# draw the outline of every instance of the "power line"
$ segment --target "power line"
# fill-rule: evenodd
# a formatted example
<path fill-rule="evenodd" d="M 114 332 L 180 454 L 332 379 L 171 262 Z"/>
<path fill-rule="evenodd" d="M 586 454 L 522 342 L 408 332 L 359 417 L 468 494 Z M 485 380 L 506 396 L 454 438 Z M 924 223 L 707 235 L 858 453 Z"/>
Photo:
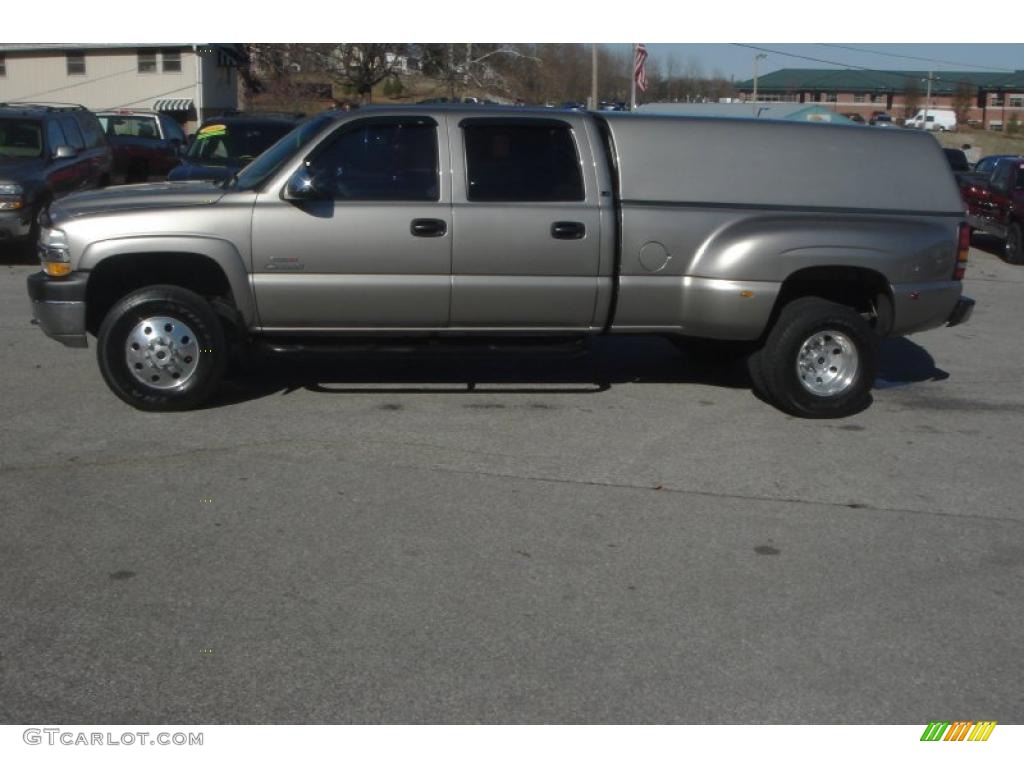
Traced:
<path fill-rule="evenodd" d="M 896 54 L 880 51 L 836 44 L 816 44 L 820 46 L 843 49 L 852 51 L 903 59 L 927 62 L 953 65 L 995 72 L 1016 73 L 1016 70 L 997 67 L 990 67 L 947 60 L 913 56 L 902 54 Z"/>
<path fill-rule="evenodd" d="M 18 97 L 11 100 L 23 101 L 27 101 L 51 94 L 99 82 L 114 77 L 137 72 L 137 68 L 131 68 L 133 69 L 116 72 L 99 77 L 78 81 L 71 84 L 30 95 Z"/>

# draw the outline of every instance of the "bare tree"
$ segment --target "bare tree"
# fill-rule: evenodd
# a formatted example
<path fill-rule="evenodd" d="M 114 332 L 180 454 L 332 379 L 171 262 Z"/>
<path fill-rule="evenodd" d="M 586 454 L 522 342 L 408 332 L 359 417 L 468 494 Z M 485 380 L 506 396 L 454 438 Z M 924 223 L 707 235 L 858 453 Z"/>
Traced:
<path fill-rule="evenodd" d="M 965 81 L 958 84 L 953 96 L 953 100 L 952 104 L 958 124 L 966 124 L 972 107 L 976 97 L 975 89 Z"/>
<path fill-rule="evenodd" d="M 904 118 L 908 120 L 915 116 L 921 104 L 922 95 L 919 84 L 915 79 L 909 78 L 905 81 L 904 92 L 904 99 L 903 114 Z"/>

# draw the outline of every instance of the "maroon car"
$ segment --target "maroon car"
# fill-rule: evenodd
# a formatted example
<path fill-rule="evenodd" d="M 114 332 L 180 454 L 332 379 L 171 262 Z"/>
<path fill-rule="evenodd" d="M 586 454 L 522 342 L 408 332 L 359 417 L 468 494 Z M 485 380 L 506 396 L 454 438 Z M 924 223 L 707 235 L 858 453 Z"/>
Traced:
<path fill-rule="evenodd" d="M 184 132 L 175 120 L 161 113 L 137 110 L 117 110 L 97 113 L 114 153 L 114 173 L 128 181 L 143 181 L 154 175 L 163 178 L 178 162 L 186 142 Z"/>
<path fill-rule="evenodd" d="M 1024 157 L 1013 157 L 998 161 L 989 177 L 974 181 L 961 187 L 962 196 L 968 208 L 968 221 L 971 227 L 1003 240 L 1007 262 L 1014 264 L 1024 264 L 1024 248 L 1022 244 L 1022 230 L 1024 226 Z"/>

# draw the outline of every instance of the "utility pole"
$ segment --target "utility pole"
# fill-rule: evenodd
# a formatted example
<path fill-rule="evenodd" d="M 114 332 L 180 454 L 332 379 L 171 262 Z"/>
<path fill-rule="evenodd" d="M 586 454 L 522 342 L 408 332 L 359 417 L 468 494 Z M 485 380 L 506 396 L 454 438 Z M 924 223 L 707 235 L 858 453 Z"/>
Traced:
<path fill-rule="evenodd" d="M 598 110 L 598 67 L 597 44 L 593 42 L 592 47 L 592 76 L 590 106 L 591 110 Z"/>
<path fill-rule="evenodd" d="M 753 86 L 752 101 L 757 103 L 758 87 L 758 62 L 761 60 L 766 60 L 768 54 L 762 53 L 754 54 L 753 61 Z"/>

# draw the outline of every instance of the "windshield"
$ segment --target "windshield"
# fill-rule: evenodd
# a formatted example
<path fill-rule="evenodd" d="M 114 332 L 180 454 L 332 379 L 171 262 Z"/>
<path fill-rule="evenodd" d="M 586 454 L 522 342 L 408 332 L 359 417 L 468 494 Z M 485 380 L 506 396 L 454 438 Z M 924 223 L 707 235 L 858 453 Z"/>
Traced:
<path fill-rule="evenodd" d="M 4 118 L 0 120 L 0 156 L 24 158 L 42 158 L 43 150 L 42 134 L 39 122 L 31 120 Z"/>
<path fill-rule="evenodd" d="M 200 128 L 186 155 L 191 162 L 207 165 L 245 165 L 259 155 L 289 131 L 291 127 L 288 123 L 221 123 L 213 122 Z"/>
<path fill-rule="evenodd" d="M 335 117 L 331 114 L 322 114 L 309 119 L 295 128 L 262 154 L 235 177 L 233 187 L 240 190 L 249 190 L 258 186 L 274 173 L 308 143 L 310 139 L 326 127 Z"/>

